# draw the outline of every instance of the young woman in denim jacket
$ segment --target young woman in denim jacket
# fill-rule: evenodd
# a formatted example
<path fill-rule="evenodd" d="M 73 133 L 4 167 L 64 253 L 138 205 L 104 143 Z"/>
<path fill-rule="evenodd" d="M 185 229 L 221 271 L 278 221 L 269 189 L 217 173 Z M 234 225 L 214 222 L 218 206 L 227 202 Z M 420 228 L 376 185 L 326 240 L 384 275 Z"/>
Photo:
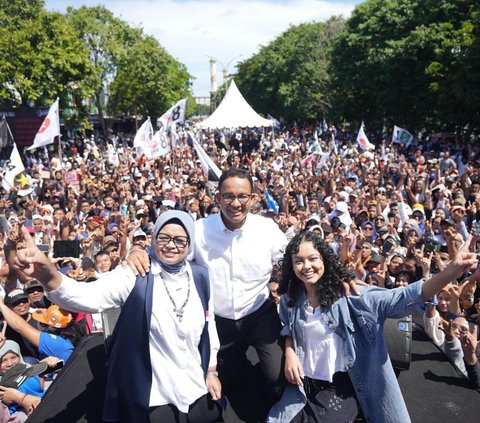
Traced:
<path fill-rule="evenodd" d="M 475 253 L 468 253 L 470 238 L 457 256 L 443 272 L 437 274 L 426 282 L 420 281 L 403 288 L 388 290 L 375 287 L 363 288 L 360 296 L 345 297 L 342 293 L 342 283 L 350 280 L 351 276 L 332 251 L 320 237 L 310 232 L 304 232 L 294 237 L 287 246 L 283 264 L 283 276 L 279 291 L 283 293 L 280 305 L 280 314 L 283 324 L 282 334 L 285 338 L 285 375 L 289 383 L 281 399 L 270 411 L 267 422 L 353 422 L 358 414 L 362 413 L 367 422 L 382 423 L 405 423 L 411 421 L 391 364 L 383 337 L 383 325 L 386 318 L 398 318 L 421 311 L 425 303 L 440 289 L 476 263 Z"/>

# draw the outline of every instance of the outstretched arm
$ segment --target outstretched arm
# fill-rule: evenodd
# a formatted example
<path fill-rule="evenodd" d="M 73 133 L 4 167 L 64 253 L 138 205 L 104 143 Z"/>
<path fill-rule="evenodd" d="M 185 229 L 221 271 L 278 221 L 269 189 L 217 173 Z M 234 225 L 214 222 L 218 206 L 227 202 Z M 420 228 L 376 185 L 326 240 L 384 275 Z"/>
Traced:
<path fill-rule="evenodd" d="M 467 239 L 454 258 L 442 272 L 438 273 L 428 280 L 422 285 L 422 292 L 423 298 L 426 302 L 433 297 L 436 293 L 450 282 L 456 279 L 473 266 L 477 264 L 476 254 L 469 252 L 469 247 L 473 237 L 471 234 Z"/>

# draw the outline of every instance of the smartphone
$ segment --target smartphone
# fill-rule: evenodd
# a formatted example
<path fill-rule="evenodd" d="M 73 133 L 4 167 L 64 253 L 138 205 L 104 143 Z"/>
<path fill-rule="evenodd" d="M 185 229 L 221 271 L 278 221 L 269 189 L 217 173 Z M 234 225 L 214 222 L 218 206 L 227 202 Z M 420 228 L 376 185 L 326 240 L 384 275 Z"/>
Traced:
<path fill-rule="evenodd" d="M 125 217 L 126 216 L 128 215 L 128 205 L 126 204 L 121 204 L 120 207 L 121 216 Z"/>
<path fill-rule="evenodd" d="M 390 252 L 394 245 L 394 244 L 392 241 L 388 240 L 386 240 L 383 245 L 382 251 L 382 255 L 386 256 Z"/>
<path fill-rule="evenodd" d="M 63 368 L 64 364 L 64 360 L 59 360 L 53 367 L 49 367 L 50 372 L 57 372 L 61 370 Z"/>
<path fill-rule="evenodd" d="M 64 360 L 60 360 L 52 367 L 47 367 L 47 368 L 44 372 L 39 375 L 40 376 L 48 375 L 49 374 L 58 372 L 63 368 L 64 364 Z"/>
<path fill-rule="evenodd" d="M 1 214 L 0 217 L 0 233 L 8 234 L 10 230 L 10 227 L 6 218 L 5 214 Z"/>
<path fill-rule="evenodd" d="M 424 255 L 428 255 L 432 253 L 434 251 L 436 251 L 436 245 L 433 243 L 429 242 L 425 244 L 424 251 Z"/>
<path fill-rule="evenodd" d="M 475 221 L 473 227 L 475 236 L 476 235 L 480 235 L 480 223 L 479 221 Z"/>

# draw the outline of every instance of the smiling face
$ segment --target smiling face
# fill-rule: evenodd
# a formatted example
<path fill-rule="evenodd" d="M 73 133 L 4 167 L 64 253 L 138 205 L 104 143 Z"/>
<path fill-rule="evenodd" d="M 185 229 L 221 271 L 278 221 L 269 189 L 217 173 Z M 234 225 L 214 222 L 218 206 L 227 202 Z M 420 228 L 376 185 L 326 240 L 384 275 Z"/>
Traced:
<path fill-rule="evenodd" d="M 231 230 L 238 229 L 242 227 L 245 221 L 247 214 L 251 207 L 251 197 L 252 191 L 250 183 L 247 178 L 231 177 L 224 180 L 220 188 L 220 192 L 216 194 L 216 201 L 219 203 L 222 215 L 222 219 L 226 227 Z"/>
<path fill-rule="evenodd" d="M 30 305 L 28 298 L 22 298 L 10 304 L 9 303 L 9 308 L 17 314 L 25 318 L 28 314 Z"/>
<path fill-rule="evenodd" d="M 451 296 L 449 292 L 442 290 L 437 296 L 438 304 L 437 306 L 438 310 L 444 313 L 447 313 L 449 309 L 449 305 L 451 301 Z"/>
<path fill-rule="evenodd" d="M 322 256 L 319 251 L 315 249 L 313 243 L 309 241 L 305 241 L 300 244 L 297 253 L 292 255 L 293 270 L 295 274 L 304 284 L 307 291 L 312 288 L 315 283 L 318 282 L 323 275 L 325 270 Z"/>
<path fill-rule="evenodd" d="M 158 233 L 155 243 L 155 252 L 159 259 L 165 263 L 171 265 L 176 264 L 183 260 L 187 257 L 189 248 L 189 240 L 188 235 L 182 225 L 171 223 L 163 226 Z"/>
<path fill-rule="evenodd" d="M 4 372 L 8 370 L 14 366 L 20 363 L 20 357 L 12 351 L 8 351 L 8 352 L 4 354 L 1 358 L 0 363 L 0 372 Z"/>

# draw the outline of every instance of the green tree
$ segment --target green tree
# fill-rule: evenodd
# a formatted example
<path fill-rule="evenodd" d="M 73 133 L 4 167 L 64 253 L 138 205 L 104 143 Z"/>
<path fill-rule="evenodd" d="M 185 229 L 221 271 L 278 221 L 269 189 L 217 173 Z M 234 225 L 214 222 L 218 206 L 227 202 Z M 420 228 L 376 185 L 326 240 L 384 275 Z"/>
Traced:
<path fill-rule="evenodd" d="M 77 9 L 71 7 L 67 8 L 67 16 L 78 37 L 83 43 L 88 51 L 89 58 L 94 70 L 94 101 L 104 133 L 107 129 L 105 119 L 108 115 L 107 109 L 109 93 L 108 86 L 114 79 L 118 71 L 118 64 L 126 57 L 128 48 L 140 38 L 141 30 L 131 28 L 123 21 L 115 17 L 109 10 L 102 6 L 90 7 L 83 6 Z"/>
<path fill-rule="evenodd" d="M 156 39 L 150 36 L 142 36 L 128 50 L 128 54 L 119 62 L 118 71 L 113 81 L 108 87 L 111 94 L 111 113 L 120 114 L 151 116 L 158 116 L 170 108 L 174 103 L 190 94 L 190 77 L 185 66 L 168 54 Z"/>
<path fill-rule="evenodd" d="M 386 123 L 390 126 L 394 124 L 410 128 L 436 128 L 453 129 L 476 119 L 478 126 L 478 113 L 472 113 L 473 98 L 478 98 L 479 52 L 478 36 L 479 4 L 472 0 L 369 0 L 356 7 L 333 51 L 331 73 L 334 79 L 335 105 L 334 111 L 337 118 L 352 121 L 364 120 L 379 129 Z"/>
<path fill-rule="evenodd" d="M 0 102 L 3 107 L 14 107 L 22 105 L 28 105 L 33 101 L 38 106 L 49 106 L 58 96 L 63 107 L 75 103 L 76 112 L 68 116 L 63 116 L 71 128 L 86 120 L 87 111 L 80 100 L 92 95 L 92 68 L 85 48 L 62 14 L 46 12 L 43 8 L 43 1 L 12 0 L 0 0 Z"/>
<path fill-rule="evenodd" d="M 330 82 L 329 66 L 330 62 L 330 52 L 334 41 L 343 30 L 345 20 L 335 16 L 326 22 L 316 23 L 307 23 L 292 27 L 268 45 L 261 48 L 259 53 L 239 64 L 235 80 L 244 96 L 257 111 L 288 119 L 301 121 L 318 119 L 327 114 L 331 107 Z"/>

